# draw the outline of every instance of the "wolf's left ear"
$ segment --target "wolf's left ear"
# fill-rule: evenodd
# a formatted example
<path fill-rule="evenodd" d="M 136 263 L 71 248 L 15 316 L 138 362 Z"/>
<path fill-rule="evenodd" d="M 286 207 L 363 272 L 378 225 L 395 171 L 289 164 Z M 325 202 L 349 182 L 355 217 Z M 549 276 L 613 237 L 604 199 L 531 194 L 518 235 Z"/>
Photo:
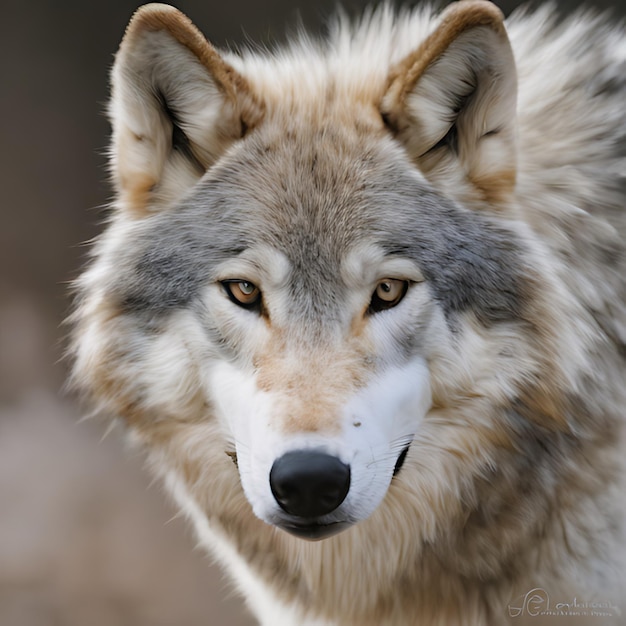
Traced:
<path fill-rule="evenodd" d="M 117 205 L 137 216 L 168 206 L 185 193 L 230 145 L 261 119 L 262 112 L 246 81 L 208 42 L 187 17 L 171 6 L 160 4 L 149 4 L 140 8 L 131 19 L 116 58 L 112 76 L 112 97 L 109 111 L 113 128 L 111 167 L 119 196 Z"/>
<path fill-rule="evenodd" d="M 503 22 L 503 15 L 495 5 L 483 0 L 462 0 L 449 6 L 444 12 L 436 29 L 417 49 L 393 68 L 388 88 L 381 105 L 383 117 L 424 174 L 436 185 L 466 201 L 499 204 L 506 201 L 515 184 L 516 162 L 515 126 L 517 81 L 513 55 Z"/>

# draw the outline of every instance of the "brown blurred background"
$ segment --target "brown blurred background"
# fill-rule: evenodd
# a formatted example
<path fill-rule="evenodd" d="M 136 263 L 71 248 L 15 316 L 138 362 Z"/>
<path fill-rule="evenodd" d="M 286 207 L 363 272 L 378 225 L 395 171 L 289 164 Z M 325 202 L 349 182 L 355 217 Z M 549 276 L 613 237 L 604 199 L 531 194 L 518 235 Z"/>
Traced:
<path fill-rule="evenodd" d="M 68 309 L 67 282 L 76 276 L 87 252 L 83 243 L 98 233 L 110 192 L 106 179 L 104 152 L 109 129 L 104 114 L 110 65 L 128 19 L 138 4 L 125 0 L 2 0 L 0 24 L 0 295 L 0 626 L 153 626 L 248 625 L 254 623 L 227 581 L 195 545 L 192 534 L 163 496 L 159 485 L 150 485 L 138 454 L 126 449 L 120 432 L 100 441 L 106 426 L 95 422 L 78 423 L 81 414 L 73 398 L 60 392 L 68 367 L 61 361 L 63 334 L 60 324 Z M 226 46 L 252 40 L 266 43 L 282 39 L 286 27 L 295 27 L 300 20 L 317 31 L 334 8 L 334 0 L 311 3 L 284 0 L 212 2 L 205 0 L 181 0 L 178 4 L 216 45 Z M 594 6 L 626 13 L 624 2 L 594 1 Z M 353 12 L 367 2 L 355 0 L 342 3 Z M 508 13 L 517 3 L 505 1 L 497 3 Z M 565 11 L 578 2 L 562 1 Z"/>

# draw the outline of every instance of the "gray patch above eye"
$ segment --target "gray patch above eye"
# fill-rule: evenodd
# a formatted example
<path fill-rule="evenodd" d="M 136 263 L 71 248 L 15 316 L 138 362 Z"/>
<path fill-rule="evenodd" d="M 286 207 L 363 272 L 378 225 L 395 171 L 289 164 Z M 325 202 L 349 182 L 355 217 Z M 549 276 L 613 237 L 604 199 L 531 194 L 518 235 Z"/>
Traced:
<path fill-rule="evenodd" d="M 408 176 L 400 170 L 387 185 L 387 190 L 373 195 L 377 206 L 388 207 L 382 212 L 389 216 L 393 207 L 394 216 L 386 219 L 379 235 L 380 243 L 388 255 L 400 255 L 413 259 L 420 268 L 431 288 L 433 295 L 448 317 L 455 313 L 471 310 L 483 324 L 519 319 L 522 314 L 524 293 L 527 288 L 524 278 L 524 264 L 519 241 L 511 231 L 496 225 L 479 212 L 467 210 L 433 191 L 412 175 Z"/>
<path fill-rule="evenodd" d="M 429 211 L 417 210 L 415 219 L 405 224 L 412 232 L 404 232 L 402 239 L 408 243 L 405 250 L 399 250 L 393 241 L 388 242 L 387 251 L 391 254 L 407 254 L 415 259 L 432 287 L 434 295 L 448 314 L 471 309 L 484 324 L 514 319 L 520 316 L 522 305 L 521 299 L 522 283 L 520 255 L 511 233 L 495 227 L 481 216 L 446 207 L 438 197 L 435 201 L 421 194 L 419 204 L 435 204 Z"/>
<path fill-rule="evenodd" d="M 220 202 L 211 202 L 209 198 L 203 198 L 200 211 L 196 204 L 183 205 L 175 210 L 148 218 L 135 234 L 132 249 L 125 250 L 118 260 L 120 271 L 114 291 L 123 310 L 127 312 L 158 314 L 188 305 L 198 294 L 201 287 L 211 279 L 211 268 L 225 259 L 236 255 L 246 248 L 243 233 L 235 233 L 228 229 L 220 229 L 220 218 L 211 214 L 211 209 L 219 206 Z"/>
<path fill-rule="evenodd" d="M 134 269 L 136 279 L 127 289 L 121 301 L 122 308 L 127 311 L 152 310 L 165 310 L 186 305 L 196 296 L 198 288 L 198 269 L 195 263 L 189 263 L 189 258 L 183 254 L 166 250 L 147 250 L 139 260 Z"/>

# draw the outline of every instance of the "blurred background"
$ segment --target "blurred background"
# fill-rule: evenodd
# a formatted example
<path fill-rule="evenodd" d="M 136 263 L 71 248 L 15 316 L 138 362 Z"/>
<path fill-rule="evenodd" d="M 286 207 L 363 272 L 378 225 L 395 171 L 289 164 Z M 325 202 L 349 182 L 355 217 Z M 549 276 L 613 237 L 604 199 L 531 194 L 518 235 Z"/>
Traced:
<path fill-rule="evenodd" d="M 204 553 L 197 549 L 191 532 L 143 469 L 140 455 L 126 448 L 122 433 L 114 432 L 101 442 L 106 426 L 93 421 L 79 422 L 81 412 L 74 398 L 61 392 L 68 365 L 61 361 L 64 331 L 60 325 L 69 308 L 67 282 L 76 276 L 86 257 L 84 242 L 98 234 L 109 196 L 104 155 L 109 129 L 103 113 L 107 97 L 109 69 L 128 19 L 139 3 L 126 0 L 3 0 L 0 27 L 0 419 L 0 626 L 190 626 L 211 625 L 246 626 L 254 623 L 242 603 Z M 180 0 L 177 4 L 216 45 L 226 46 L 252 40 L 265 43 L 283 40 L 284 32 L 302 22 L 317 32 L 331 13 L 336 1 L 240 0 L 219 3 L 208 0 Z M 623 1 L 593 0 L 594 7 L 612 8 L 618 16 L 626 13 Z M 353 13 L 368 2 L 353 0 L 342 3 Z M 518 3 L 505 1 L 496 3 L 507 13 Z M 559 3 L 565 13 L 579 2 L 563 1 Z"/>

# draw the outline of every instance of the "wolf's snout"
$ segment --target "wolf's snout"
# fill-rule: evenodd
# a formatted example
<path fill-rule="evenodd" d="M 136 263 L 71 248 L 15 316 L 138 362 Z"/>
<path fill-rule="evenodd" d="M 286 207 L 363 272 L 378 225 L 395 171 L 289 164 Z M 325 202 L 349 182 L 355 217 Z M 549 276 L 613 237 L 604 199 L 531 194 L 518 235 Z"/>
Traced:
<path fill-rule="evenodd" d="M 282 509 L 291 515 L 304 518 L 316 518 L 334 511 L 345 499 L 350 487 L 350 466 L 343 463 L 340 459 L 320 451 L 310 450 L 288 452 L 275 461 L 270 472 L 270 485 L 274 497 Z"/>

